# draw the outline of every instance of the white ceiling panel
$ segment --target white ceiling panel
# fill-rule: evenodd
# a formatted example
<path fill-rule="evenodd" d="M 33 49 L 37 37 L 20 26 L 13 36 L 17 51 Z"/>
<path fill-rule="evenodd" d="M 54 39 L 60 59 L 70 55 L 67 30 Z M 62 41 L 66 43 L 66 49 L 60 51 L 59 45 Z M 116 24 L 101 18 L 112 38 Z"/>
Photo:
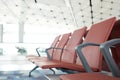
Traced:
<path fill-rule="evenodd" d="M 41 24 L 50 25 L 57 24 L 58 26 L 62 24 L 64 26 L 72 26 L 77 27 L 86 26 L 90 26 L 92 23 L 93 22 L 95 23 L 100 21 L 114 16 L 118 18 L 119 20 L 120 16 L 120 0 L 91 0 L 92 2 L 92 8 L 90 5 L 90 0 L 68 0 L 70 3 L 70 7 L 69 7 L 66 5 L 64 0 L 36 0 L 37 1 L 35 4 L 35 0 L 4 0 L 0 0 L 0 24 L 1 22 L 10 23 L 17 23 L 21 21 L 26 23 L 29 24 Z M 91 14 L 91 8 L 93 12 L 93 14 Z M 77 25 L 76 25 L 74 20 L 76 20 Z M 93 19 L 90 17 L 93 16 Z M 71 12 L 72 10 L 72 14 Z"/>

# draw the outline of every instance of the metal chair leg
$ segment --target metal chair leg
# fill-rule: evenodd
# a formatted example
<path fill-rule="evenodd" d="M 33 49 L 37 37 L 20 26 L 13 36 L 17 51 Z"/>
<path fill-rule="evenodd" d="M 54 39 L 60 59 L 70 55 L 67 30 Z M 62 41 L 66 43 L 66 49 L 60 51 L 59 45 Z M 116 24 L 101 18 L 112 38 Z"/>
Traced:
<path fill-rule="evenodd" d="M 35 66 L 29 73 L 29 77 L 31 77 L 31 73 L 39 67 L 40 66 Z"/>
<path fill-rule="evenodd" d="M 51 67 L 50 69 L 53 73 L 54 75 L 55 73 L 55 72 Z"/>

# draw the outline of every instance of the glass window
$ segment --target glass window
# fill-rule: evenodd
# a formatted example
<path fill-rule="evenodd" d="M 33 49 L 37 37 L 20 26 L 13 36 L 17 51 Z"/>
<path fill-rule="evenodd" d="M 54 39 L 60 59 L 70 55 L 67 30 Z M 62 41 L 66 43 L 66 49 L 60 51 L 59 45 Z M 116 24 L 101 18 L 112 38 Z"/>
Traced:
<path fill-rule="evenodd" d="M 63 33 L 68 32 L 68 31 L 69 30 L 65 29 L 60 28 L 62 29 L 58 28 L 51 27 L 49 26 L 50 27 L 45 26 L 35 25 L 34 26 L 30 25 L 25 25 L 24 30 L 25 34 L 24 35 L 24 40 L 22 40 L 26 43 L 43 43 L 41 44 L 45 43 L 46 44 L 51 43 L 56 36 Z"/>
<path fill-rule="evenodd" d="M 19 39 L 18 35 L 19 31 L 18 29 L 18 25 L 16 24 L 4 24 L 3 27 L 3 42 L 10 43 L 18 42 L 18 37 Z"/>

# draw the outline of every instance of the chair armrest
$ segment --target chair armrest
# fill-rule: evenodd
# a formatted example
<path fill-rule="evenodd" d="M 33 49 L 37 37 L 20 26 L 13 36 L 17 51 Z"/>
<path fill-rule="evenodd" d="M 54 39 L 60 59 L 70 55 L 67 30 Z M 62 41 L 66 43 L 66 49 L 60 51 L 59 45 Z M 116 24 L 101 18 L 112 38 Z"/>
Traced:
<path fill-rule="evenodd" d="M 81 44 L 75 48 L 78 55 L 87 73 L 88 72 L 92 72 L 92 71 L 89 65 L 82 52 L 82 48 L 86 47 L 87 46 L 101 46 L 99 44 L 93 43 L 85 43 Z"/>
<path fill-rule="evenodd" d="M 36 51 L 39 57 L 40 55 L 41 57 L 40 52 L 45 52 L 45 49 L 47 48 L 43 48 L 40 47 L 36 48 Z"/>
<path fill-rule="evenodd" d="M 45 51 L 49 60 L 52 60 L 52 58 L 49 53 L 48 50 L 53 49 L 58 49 L 63 51 L 65 49 L 61 48 L 51 47 L 46 49 L 45 50 Z"/>
<path fill-rule="evenodd" d="M 113 75 L 117 77 L 120 77 L 120 71 L 118 67 L 110 53 L 110 47 L 111 47 L 117 44 L 120 44 L 120 38 L 116 39 L 113 39 L 105 42 L 100 45 L 100 48 L 105 59 L 108 65 L 108 66 L 110 69 Z"/>

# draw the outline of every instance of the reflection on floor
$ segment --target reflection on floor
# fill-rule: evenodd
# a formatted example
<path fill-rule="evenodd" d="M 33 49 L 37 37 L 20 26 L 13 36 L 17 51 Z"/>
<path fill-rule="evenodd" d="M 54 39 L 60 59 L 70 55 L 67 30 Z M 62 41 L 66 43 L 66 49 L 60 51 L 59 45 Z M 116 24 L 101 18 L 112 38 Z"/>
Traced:
<path fill-rule="evenodd" d="M 20 56 L 16 55 L 18 56 L 0 56 L 0 71 L 9 71 L 24 70 L 30 70 L 35 67 L 35 65 L 27 60 L 25 56 Z M 52 78 L 49 80 L 60 80 L 59 77 L 59 75 L 63 74 L 67 74 L 65 73 L 55 69 L 55 71 L 57 75 L 53 75 L 53 72 L 48 69 L 45 69 L 43 70 L 39 68 L 37 70 L 41 71 L 43 74 L 47 75 L 47 77 Z"/>
<path fill-rule="evenodd" d="M 0 80 L 50 80 L 46 77 L 40 72 L 38 70 L 34 71 L 34 74 L 33 72 L 31 77 L 28 76 L 29 71 L 25 70 L 20 70 L 16 71 L 0 71 Z"/>
<path fill-rule="evenodd" d="M 25 57 L 26 56 L 0 56 L 0 71 L 7 71 L 20 70 L 31 70 L 35 65 L 28 61 Z"/>
<path fill-rule="evenodd" d="M 25 56 L 15 55 L 17 56 L 0 56 L 0 71 L 11 71 L 22 70 L 20 71 L 25 70 L 30 70 L 34 68 L 35 66 L 35 65 L 27 60 Z M 53 75 L 53 72 L 48 69 L 41 70 L 43 69 L 39 68 L 36 70 L 38 70 L 44 74 L 51 80 L 60 80 L 59 75 L 63 74 L 67 74 L 59 70 L 54 69 L 56 73 L 56 75 Z M 107 75 L 111 75 L 111 73 L 107 73 Z M 102 72 L 105 73 L 106 75 L 106 72 Z"/>

